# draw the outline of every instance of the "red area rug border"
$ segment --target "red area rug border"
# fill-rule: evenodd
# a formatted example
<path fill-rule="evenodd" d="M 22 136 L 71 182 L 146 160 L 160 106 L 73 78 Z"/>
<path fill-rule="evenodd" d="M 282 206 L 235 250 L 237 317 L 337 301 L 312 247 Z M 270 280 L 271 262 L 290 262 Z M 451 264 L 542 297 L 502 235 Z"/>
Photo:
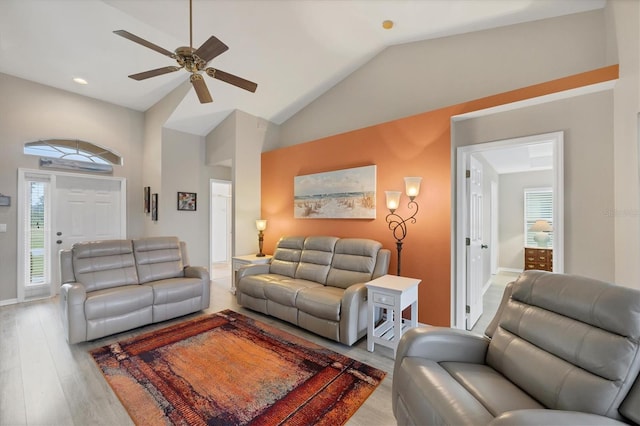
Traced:
<path fill-rule="evenodd" d="M 132 419 L 136 424 L 223 425 L 243 424 L 252 425 L 329 425 L 344 424 L 366 400 L 386 376 L 385 372 L 297 336 L 231 310 L 205 315 L 92 350 L 90 354 Z M 225 395 L 236 395 L 218 386 L 215 376 L 218 366 L 211 366 L 211 389 L 193 386 L 188 371 L 183 377 L 174 373 L 171 354 L 168 359 L 162 352 L 210 339 L 209 344 L 217 342 L 221 332 L 232 333 L 234 338 L 244 342 L 241 348 L 277 356 L 276 364 L 284 366 L 291 365 L 291 370 L 309 377 L 288 390 L 272 403 L 260 400 L 259 396 L 271 392 L 268 387 L 258 393 L 256 404 L 249 404 L 253 411 L 242 411 L 244 407 L 236 406 L 227 412 L 224 403 Z M 227 391 L 220 403 L 215 396 Z M 288 376 L 283 376 L 283 386 L 289 384 Z M 152 417 L 140 418 L 146 413 L 153 413 Z M 243 374 L 226 370 L 223 374 Z M 192 351 L 198 354 L 196 346 L 190 346 Z M 247 374 L 260 373 L 259 368 Z M 269 365 L 260 367 L 269 370 Z"/>

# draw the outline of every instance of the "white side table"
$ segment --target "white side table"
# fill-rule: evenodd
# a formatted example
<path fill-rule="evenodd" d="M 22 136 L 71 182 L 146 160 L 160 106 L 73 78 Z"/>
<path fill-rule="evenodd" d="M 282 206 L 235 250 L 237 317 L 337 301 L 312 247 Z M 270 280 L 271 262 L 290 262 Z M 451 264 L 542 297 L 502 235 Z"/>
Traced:
<path fill-rule="evenodd" d="M 240 267 L 251 264 L 266 264 L 270 262 L 272 258 L 272 255 L 266 255 L 262 257 L 258 257 L 254 254 L 247 255 L 237 256 L 232 257 L 232 274 L 231 291 L 234 295 L 236 292 L 235 284 L 236 280 L 236 274 Z"/>
<path fill-rule="evenodd" d="M 373 352 L 375 343 L 391 348 L 395 352 L 402 333 L 408 329 L 417 326 L 418 286 L 422 280 L 392 275 L 386 275 L 370 281 L 366 284 L 368 295 L 368 320 L 367 351 Z M 374 314 L 376 308 L 382 309 L 383 319 L 379 324 L 375 324 L 376 319 Z M 402 311 L 411 305 L 411 316 L 407 319 L 402 318 Z"/>

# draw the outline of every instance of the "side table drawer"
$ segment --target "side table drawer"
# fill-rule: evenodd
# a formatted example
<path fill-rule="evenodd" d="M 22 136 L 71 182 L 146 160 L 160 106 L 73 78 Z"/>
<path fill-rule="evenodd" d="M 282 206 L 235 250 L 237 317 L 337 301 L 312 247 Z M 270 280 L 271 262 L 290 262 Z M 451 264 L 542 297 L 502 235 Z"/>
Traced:
<path fill-rule="evenodd" d="M 373 292 L 373 299 L 374 303 L 382 304 L 390 306 L 394 306 L 395 302 L 395 298 L 393 295 L 385 294 L 386 293 Z"/>

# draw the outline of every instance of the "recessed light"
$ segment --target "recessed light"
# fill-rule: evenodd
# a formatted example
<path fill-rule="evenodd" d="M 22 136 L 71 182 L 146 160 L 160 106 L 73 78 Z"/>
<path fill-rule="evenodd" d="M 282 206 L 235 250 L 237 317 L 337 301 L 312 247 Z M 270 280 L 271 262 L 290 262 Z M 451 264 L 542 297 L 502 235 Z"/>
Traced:
<path fill-rule="evenodd" d="M 382 23 L 382 27 L 387 30 L 393 28 L 394 24 L 394 22 L 390 20 L 384 20 Z"/>
<path fill-rule="evenodd" d="M 73 81 L 77 83 L 78 84 L 82 85 L 86 85 L 89 83 L 84 79 L 79 77 L 75 77 L 74 79 L 73 77 Z"/>

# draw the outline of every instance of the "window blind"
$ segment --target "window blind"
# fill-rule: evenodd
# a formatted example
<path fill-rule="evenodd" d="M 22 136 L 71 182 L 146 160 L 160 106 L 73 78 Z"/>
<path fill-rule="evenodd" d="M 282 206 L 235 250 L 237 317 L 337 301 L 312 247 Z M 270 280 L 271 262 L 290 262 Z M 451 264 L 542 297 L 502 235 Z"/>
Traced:
<path fill-rule="evenodd" d="M 524 189 L 524 199 L 525 203 L 524 212 L 525 231 L 524 229 L 525 240 L 524 242 L 525 246 L 538 246 L 534 238 L 536 231 L 530 231 L 531 226 L 538 220 L 546 220 L 553 228 L 553 193 L 551 188 Z M 553 243 L 553 232 L 549 232 L 549 246 L 551 247 Z"/>

